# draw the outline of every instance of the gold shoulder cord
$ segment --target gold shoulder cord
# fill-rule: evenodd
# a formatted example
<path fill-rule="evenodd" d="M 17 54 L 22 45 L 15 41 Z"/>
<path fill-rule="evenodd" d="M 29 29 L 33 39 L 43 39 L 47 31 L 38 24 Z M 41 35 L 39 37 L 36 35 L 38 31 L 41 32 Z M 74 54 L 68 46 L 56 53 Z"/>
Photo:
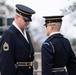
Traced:
<path fill-rule="evenodd" d="M 51 44 L 53 51 L 53 53 L 55 53 L 55 49 L 52 43 L 52 42 L 49 43 Z"/>

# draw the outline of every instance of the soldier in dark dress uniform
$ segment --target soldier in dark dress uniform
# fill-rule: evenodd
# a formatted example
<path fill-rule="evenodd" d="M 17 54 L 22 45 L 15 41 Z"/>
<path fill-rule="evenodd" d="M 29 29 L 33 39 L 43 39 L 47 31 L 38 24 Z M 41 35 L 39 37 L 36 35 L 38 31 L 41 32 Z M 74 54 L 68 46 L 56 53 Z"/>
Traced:
<path fill-rule="evenodd" d="M 34 59 L 34 51 L 31 41 L 30 37 L 28 33 L 28 31 L 27 33 L 25 29 L 29 24 L 31 20 L 32 22 L 31 18 L 33 13 L 34 15 L 35 11 L 28 7 L 20 4 L 17 4 L 16 7 L 16 13 L 15 18 L 12 24 L 9 28 L 8 30 L 7 30 L 3 33 L 2 38 L 0 44 L 0 52 L 1 68 L 1 75 L 33 75 L 33 65 L 32 63 Z"/>
<path fill-rule="evenodd" d="M 76 75 L 76 58 L 74 53 L 71 47 L 71 45 L 68 39 L 66 38 L 59 32 L 62 24 L 62 17 L 64 16 L 44 16 L 45 20 L 46 31 L 46 35 L 49 36 L 42 45 L 41 54 L 42 52 L 42 75 Z"/>

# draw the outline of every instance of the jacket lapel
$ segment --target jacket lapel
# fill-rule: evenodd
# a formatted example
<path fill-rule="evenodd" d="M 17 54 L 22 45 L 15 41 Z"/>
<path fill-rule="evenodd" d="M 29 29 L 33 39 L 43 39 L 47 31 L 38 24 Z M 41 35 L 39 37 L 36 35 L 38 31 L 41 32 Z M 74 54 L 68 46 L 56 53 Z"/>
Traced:
<path fill-rule="evenodd" d="M 29 43 L 30 47 L 30 55 L 34 53 L 34 52 L 33 49 L 34 51 L 32 44 L 30 37 L 28 33 L 26 33 Z"/>
<path fill-rule="evenodd" d="M 25 38 L 17 28 L 13 25 L 11 25 L 10 29 L 13 31 L 23 44 L 23 45 L 28 46 L 29 49 L 29 44 Z"/>

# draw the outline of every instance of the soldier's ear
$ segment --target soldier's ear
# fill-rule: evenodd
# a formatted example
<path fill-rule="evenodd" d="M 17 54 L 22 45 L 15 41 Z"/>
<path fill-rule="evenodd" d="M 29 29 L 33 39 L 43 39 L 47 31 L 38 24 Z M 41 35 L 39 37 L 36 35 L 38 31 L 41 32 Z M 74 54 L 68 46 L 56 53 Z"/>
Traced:
<path fill-rule="evenodd" d="M 52 27 L 49 28 L 52 30 Z"/>
<path fill-rule="evenodd" d="M 56 24 L 52 24 L 51 26 L 51 30 L 54 29 L 55 25 Z"/>
<path fill-rule="evenodd" d="M 15 19 L 18 19 L 18 15 L 14 16 L 17 18 Z"/>
<path fill-rule="evenodd" d="M 51 30 L 54 28 L 51 24 L 50 29 Z"/>
<path fill-rule="evenodd" d="M 16 14 L 16 18 L 17 20 L 20 16 Z"/>

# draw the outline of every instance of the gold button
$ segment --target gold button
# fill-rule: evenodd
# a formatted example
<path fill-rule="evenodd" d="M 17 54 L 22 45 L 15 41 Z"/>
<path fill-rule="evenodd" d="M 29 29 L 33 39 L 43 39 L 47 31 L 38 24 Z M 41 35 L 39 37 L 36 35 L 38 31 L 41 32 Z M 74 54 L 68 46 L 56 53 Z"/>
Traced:
<path fill-rule="evenodd" d="M 28 68 L 31 69 L 31 67 Z"/>

